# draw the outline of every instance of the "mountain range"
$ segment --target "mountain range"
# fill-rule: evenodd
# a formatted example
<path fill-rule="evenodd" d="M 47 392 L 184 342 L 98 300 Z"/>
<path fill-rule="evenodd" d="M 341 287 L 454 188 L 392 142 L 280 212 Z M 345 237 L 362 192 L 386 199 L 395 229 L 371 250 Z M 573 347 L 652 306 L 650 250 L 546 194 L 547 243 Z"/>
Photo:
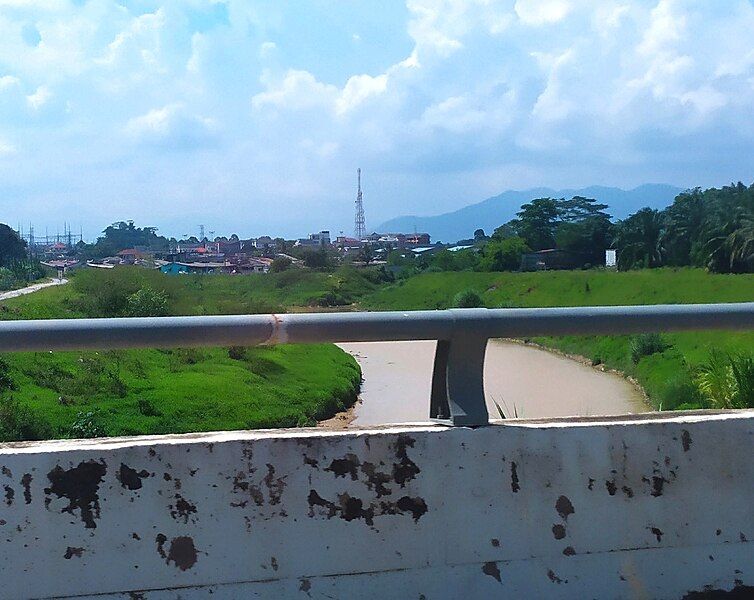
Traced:
<path fill-rule="evenodd" d="M 454 211 L 434 216 L 402 216 L 388 220 L 380 225 L 377 230 L 381 232 L 399 232 L 410 233 L 415 231 L 429 233 L 433 241 L 454 242 L 461 239 L 472 238 L 475 230 L 482 228 L 489 236 L 496 227 L 514 218 L 521 205 L 534 199 L 543 197 L 570 198 L 576 195 L 594 199 L 609 206 L 607 212 L 617 219 L 622 219 L 644 207 L 662 209 L 671 204 L 674 198 L 684 190 L 674 186 L 663 184 L 645 184 L 629 190 L 612 187 L 593 186 L 577 189 L 568 189 L 556 190 L 549 188 L 536 188 L 520 191 L 506 191 L 498 195 Z"/>

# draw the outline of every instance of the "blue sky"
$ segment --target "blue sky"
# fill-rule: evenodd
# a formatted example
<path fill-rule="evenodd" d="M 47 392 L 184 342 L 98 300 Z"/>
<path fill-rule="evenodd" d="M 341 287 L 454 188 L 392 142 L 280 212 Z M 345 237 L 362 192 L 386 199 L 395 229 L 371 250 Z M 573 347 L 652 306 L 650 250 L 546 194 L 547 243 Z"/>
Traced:
<path fill-rule="evenodd" d="M 351 232 L 356 167 L 363 168 L 367 228 L 398 214 L 437 214 L 504 191 L 544 185 L 559 188 L 598 184 L 631 187 L 647 182 L 708 186 L 754 179 L 754 6 L 750 0 L 396 0 L 228 1 L 0 0 L 0 221 L 54 231 L 65 220 L 91 238 L 112 221 L 131 218 L 171 236 L 197 232 L 199 222 L 220 234 L 299 236 L 320 229 Z"/>

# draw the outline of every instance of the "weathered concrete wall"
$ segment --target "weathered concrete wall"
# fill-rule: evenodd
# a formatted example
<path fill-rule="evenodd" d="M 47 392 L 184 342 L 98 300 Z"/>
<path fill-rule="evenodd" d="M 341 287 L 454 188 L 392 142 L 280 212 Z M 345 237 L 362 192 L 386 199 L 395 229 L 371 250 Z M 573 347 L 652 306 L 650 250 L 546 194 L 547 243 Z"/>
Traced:
<path fill-rule="evenodd" d="M 719 415 L 611 420 L 515 422 L 475 430 L 420 426 L 341 432 L 310 430 L 220 434 L 8 445 L 0 449 L 0 595 L 4 598 L 42 597 L 185 598 L 293 597 L 310 598 L 551 598 L 699 598 L 733 589 L 742 596 L 754 590 L 754 525 L 754 411 Z"/>

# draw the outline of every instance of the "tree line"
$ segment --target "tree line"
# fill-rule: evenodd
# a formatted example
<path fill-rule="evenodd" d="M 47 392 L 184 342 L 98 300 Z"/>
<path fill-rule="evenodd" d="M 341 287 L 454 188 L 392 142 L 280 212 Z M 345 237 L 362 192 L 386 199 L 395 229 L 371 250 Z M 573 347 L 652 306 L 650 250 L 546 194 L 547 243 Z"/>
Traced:
<path fill-rule="evenodd" d="M 607 211 L 607 206 L 594 199 L 577 196 L 570 199 L 539 198 L 523 205 L 515 218 L 500 226 L 488 237 L 481 228 L 474 233 L 474 238 L 461 242 L 474 246 L 471 250 L 456 252 L 442 251 L 433 256 L 415 261 L 418 267 L 436 270 L 461 270 L 506 271 L 520 269 L 523 254 L 550 249 L 560 250 L 573 257 L 575 263 L 587 268 L 605 264 L 605 250 L 615 248 L 618 268 L 622 270 L 668 266 L 686 266 L 701 267 L 718 273 L 741 273 L 754 272 L 754 184 L 748 187 L 740 183 L 704 190 L 697 188 L 679 194 L 671 205 L 662 210 L 643 208 L 623 220 L 614 221 Z"/>

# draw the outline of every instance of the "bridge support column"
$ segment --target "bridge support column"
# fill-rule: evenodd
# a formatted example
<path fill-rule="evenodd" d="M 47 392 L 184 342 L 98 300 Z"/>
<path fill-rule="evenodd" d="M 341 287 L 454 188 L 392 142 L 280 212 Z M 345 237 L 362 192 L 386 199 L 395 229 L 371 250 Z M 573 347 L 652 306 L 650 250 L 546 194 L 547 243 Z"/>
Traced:
<path fill-rule="evenodd" d="M 432 381 L 430 404 L 430 418 L 456 426 L 483 426 L 489 424 L 489 416 L 486 406 L 483 381 L 484 373 L 484 361 L 487 339 L 476 335 L 457 334 L 448 340 L 438 340 L 435 357 Z"/>

